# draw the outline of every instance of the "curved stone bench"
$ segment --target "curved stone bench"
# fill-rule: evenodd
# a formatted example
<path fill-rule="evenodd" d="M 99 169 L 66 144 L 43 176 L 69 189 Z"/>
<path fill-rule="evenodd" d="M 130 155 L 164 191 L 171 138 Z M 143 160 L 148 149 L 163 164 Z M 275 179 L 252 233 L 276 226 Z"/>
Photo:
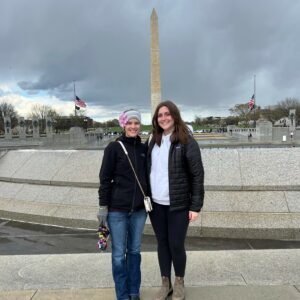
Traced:
<path fill-rule="evenodd" d="M 203 210 L 199 219 L 189 227 L 189 235 L 200 236 L 255 238 L 275 238 L 300 239 L 300 148 L 253 148 L 251 149 L 203 149 L 202 154 L 205 171 L 205 188 L 206 192 Z M 98 198 L 97 191 L 99 184 L 98 176 L 103 154 L 101 150 L 15 150 L 0 154 L 0 217 L 65 226 L 91 228 L 97 228 L 96 214 L 98 207 Z M 148 220 L 145 233 L 152 233 L 151 227 Z"/>

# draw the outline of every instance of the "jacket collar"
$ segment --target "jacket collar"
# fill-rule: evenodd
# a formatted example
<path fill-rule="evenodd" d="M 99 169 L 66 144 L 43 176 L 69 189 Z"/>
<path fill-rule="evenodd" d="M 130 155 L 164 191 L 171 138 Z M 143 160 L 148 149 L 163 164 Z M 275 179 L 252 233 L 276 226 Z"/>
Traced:
<path fill-rule="evenodd" d="M 135 144 L 139 144 L 141 143 L 141 139 L 140 136 L 134 137 L 127 137 L 126 138 L 125 133 L 121 133 L 123 134 L 117 139 L 117 141 L 121 141 L 125 143 L 132 144 L 132 146 L 135 142 Z"/>

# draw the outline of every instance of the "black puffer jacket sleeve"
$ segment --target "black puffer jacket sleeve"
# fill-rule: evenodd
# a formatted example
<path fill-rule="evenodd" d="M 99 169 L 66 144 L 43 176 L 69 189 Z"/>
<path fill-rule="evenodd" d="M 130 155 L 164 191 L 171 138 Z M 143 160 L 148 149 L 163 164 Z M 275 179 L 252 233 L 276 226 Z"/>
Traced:
<path fill-rule="evenodd" d="M 196 142 L 194 138 L 190 138 L 188 144 L 185 145 L 185 153 L 187 165 L 187 169 L 189 173 L 191 194 L 190 210 L 192 211 L 199 212 L 203 206 L 204 194 L 204 170 L 199 146 L 197 142 Z"/>
<path fill-rule="evenodd" d="M 102 206 L 109 206 L 111 197 L 112 187 L 112 180 L 113 180 L 116 161 L 115 148 L 114 146 L 115 142 L 112 142 L 105 148 L 99 175 L 100 181 L 100 186 L 98 191 L 99 199 L 99 205 Z"/>

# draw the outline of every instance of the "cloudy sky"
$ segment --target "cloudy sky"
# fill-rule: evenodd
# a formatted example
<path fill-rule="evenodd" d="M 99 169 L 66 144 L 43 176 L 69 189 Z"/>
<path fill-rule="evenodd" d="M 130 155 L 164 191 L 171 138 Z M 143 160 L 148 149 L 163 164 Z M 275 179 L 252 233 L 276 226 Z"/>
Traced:
<path fill-rule="evenodd" d="M 157 11 L 159 22 L 162 95 L 163 99 L 171 99 L 179 105 L 185 120 L 193 120 L 196 115 L 201 117 L 230 115 L 228 109 L 238 103 L 246 103 L 253 93 L 253 77 L 256 73 L 256 92 L 257 104 L 263 106 L 272 105 L 287 97 L 300 97 L 300 0 L 294 0 L 180 0 L 150 0 L 0 0 L 0 102 L 5 101 L 14 105 L 19 114 L 26 116 L 34 103 L 38 103 L 50 105 L 62 114 L 67 115 L 73 112 L 73 81 L 76 81 L 76 94 L 86 101 L 88 106 L 85 114 L 97 120 L 104 120 L 116 118 L 122 109 L 137 108 L 142 111 L 145 123 L 150 123 L 150 17 L 153 7 Z"/>

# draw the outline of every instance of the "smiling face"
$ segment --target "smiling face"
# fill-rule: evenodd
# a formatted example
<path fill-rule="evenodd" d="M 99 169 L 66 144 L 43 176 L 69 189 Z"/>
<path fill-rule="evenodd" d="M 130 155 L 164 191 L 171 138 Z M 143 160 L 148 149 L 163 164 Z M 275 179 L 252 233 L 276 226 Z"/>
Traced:
<path fill-rule="evenodd" d="M 140 123 L 137 119 L 133 118 L 128 121 L 127 122 L 124 128 L 126 137 L 136 137 L 139 133 L 140 127 Z"/>
<path fill-rule="evenodd" d="M 170 113 L 169 108 L 165 106 L 163 106 L 158 110 L 157 121 L 158 125 L 164 130 L 164 134 L 168 134 L 172 132 L 174 128 L 174 120 L 171 114 Z"/>

